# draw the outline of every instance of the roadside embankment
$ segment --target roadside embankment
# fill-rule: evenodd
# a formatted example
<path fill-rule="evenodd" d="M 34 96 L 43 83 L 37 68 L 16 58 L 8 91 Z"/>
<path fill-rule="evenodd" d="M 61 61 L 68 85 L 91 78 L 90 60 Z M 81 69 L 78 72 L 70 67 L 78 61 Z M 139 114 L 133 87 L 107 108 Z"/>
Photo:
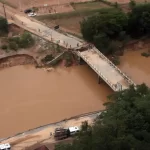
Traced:
<path fill-rule="evenodd" d="M 60 127 L 69 128 L 67 127 L 74 126 L 80 126 L 82 122 L 87 121 L 88 121 L 89 124 L 92 124 L 95 118 L 99 115 L 100 111 L 96 111 L 94 112 L 83 114 L 66 119 L 62 120 L 63 121 L 53 123 L 32 129 L 29 130 L 21 133 L 19 133 L 11 137 L 8 137 L 4 139 L 3 140 L 2 138 L 0 143 L 10 143 L 13 149 L 19 150 L 20 149 L 29 147 L 41 142 L 49 139 L 50 142 L 55 142 L 55 141 L 53 137 L 54 136 L 50 137 L 50 132 L 54 133 L 55 128 Z"/>

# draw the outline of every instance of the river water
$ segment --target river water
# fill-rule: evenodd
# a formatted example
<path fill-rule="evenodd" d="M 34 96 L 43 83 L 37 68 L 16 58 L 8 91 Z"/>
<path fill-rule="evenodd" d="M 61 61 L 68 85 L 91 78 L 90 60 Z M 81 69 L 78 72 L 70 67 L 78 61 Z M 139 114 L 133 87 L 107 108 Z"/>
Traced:
<path fill-rule="evenodd" d="M 0 84 L 1 82 L 0 90 L 0 107 L 1 105 L 0 114 L 1 121 L 0 126 L 0 138 L 9 136 L 25 130 L 37 127 L 46 124 L 64 119 L 73 116 L 92 111 L 104 109 L 103 103 L 107 101 L 107 95 L 111 94 L 112 90 L 104 83 L 98 85 L 98 79 L 96 73 L 87 66 L 78 66 L 67 68 L 58 68 L 51 72 L 47 72 L 42 69 L 37 69 L 32 66 L 17 66 L 15 67 L 7 68 L 0 71 Z"/>
<path fill-rule="evenodd" d="M 142 52 L 148 52 L 145 50 L 140 50 L 136 51 L 129 51 L 125 52 L 125 55 L 121 57 L 120 56 L 121 63 L 119 67 L 122 71 L 128 75 L 136 84 L 140 84 L 145 83 L 146 85 L 150 87 L 150 57 L 147 58 L 142 56 L 141 55 Z"/>
<path fill-rule="evenodd" d="M 32 66 L 18 66 L 4 69 L 0 71 L 0 107 L 1 105 L 0 113 L 0 117 L 1 121 L 0 126 L 0 138 L 5 137 L 39 126 L 46 124 L 64 119 L 69 117 L 92 111 L 104 109 L 103 103 L 107 101 L 107 96 L 114 92 L 104 83 L 100 84 L 97 83 L 98 79 L 97 76 L 92 69 L 85 65 L 83 66 L 76 66 L 68 68 L 57 68 L 51 72 L 47 72 L 42 69 L 37 69 Z M 141 51 L 127 51 L 124 56 L 120 57 L 121 61 L 119 68 L 132 78 L 135 83 L 140 84 L 144 82 L 150 87 L 150 82 L 149 78 L 150 74 L 150 58 L 146 58 L 141 56 Z"/>

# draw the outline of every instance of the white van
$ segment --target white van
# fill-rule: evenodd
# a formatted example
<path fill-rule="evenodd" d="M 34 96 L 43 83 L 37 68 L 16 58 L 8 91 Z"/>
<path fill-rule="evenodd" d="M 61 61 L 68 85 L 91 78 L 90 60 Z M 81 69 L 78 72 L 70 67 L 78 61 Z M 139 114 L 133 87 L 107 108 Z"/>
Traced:
<path fill-rule="evenodd" d="M 10 144 L 8 143 L 4 144 L 0 144 L 0 150 L 10 150 L 11 148 Z"/>
<path fill-rule="evenodd" d="M 76 133 L 80 131 L 79 127 L 75 126 L 74 127 L 70 127 L 68 128 L 70 133 L 70 135 L 74 135 Z"/>

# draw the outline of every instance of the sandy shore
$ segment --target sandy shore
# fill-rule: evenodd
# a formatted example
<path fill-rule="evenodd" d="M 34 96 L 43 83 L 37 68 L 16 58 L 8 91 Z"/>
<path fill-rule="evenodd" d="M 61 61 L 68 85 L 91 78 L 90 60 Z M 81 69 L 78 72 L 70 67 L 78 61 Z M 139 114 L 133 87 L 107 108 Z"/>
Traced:
<path fill-rule="evenodd" d="M 9 138 L 2 141 L 1 140 L 1 144 L 4 143 L 10 143 L 12 147 L 12 150 L 20 150 L 25 149 L 34 145 L 38 143 L 40 143 L 47 140 L 50 142 L 48 143 L 56 143 L 52 135 L 50 138 L 50 132 L 54 133 L 55 128 L 60 127 L 69 128 L 67 127 L 74 126 L 80 126 L 82 122 L 87 121 L 88 121 L 89 124 L 92 124 L 95 118 L 98 116 L 99 112 L 92 112 L 94 113 L 85 114 L 67 119 L 66 120 L 55 123 L 41 127 L 31 130 L 25 132 Z"/>

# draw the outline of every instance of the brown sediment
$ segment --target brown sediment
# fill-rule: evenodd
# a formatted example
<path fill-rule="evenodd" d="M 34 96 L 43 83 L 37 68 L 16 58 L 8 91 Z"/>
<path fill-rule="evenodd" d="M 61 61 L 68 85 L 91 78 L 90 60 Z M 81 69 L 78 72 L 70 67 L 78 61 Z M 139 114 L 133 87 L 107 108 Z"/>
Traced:
<path fill-rule="evenodd" d="M 150 87 L 150 66 L 149 68 L 150 61 L 150 57 L 147 58 L 142 56 L 141 55 L 142 52 L 146 52 L 148 51 L 147 48 L 146 49 L 138 50 L 137 51 L 129 50 L 124 53 L 124 56 L 120 57 L 120 62 L 121 62 L 119 66 L 118 67 L 130 77 L 131 77 L 136 84 L 140 84 L 145 83 Z"/>
<path fill-rule="evenodd" d="M 0 69 L 8 67 L 11 67 L 19 65 L 26 65 L 33 64 L 37 66 L 38 65 L 36 61 L 32 56 L 25 54 L 15 54 L 17 55 L 8 56 L 0 59 Z"/>
<path fill-rule="evenodd" d="M 54 122 L 80 114 L 93 111 L 106 109 L 103 105 L 107 100 L 107 96 L 113 92 L 105 83 L 99 84 L 98 83 L 97 75 L 89 67 L 85 66 L 79 66 L 67 68 L 57 68 L 50 72 L 45 71 L 42 69 L 37 69 L 29 64 L 24 66 L 17 66 L 4 69 L 0 71 L 0 83 L 4 86 L 0 86 L 0 92 L 1 90 L 0 99 L 0 106 L 2 106 L 0 113 L 0 118 L 4 118 L 1 122 L 0 135 L 1 138 L 23 131 L 40 126 L 46 124 Z"/>

